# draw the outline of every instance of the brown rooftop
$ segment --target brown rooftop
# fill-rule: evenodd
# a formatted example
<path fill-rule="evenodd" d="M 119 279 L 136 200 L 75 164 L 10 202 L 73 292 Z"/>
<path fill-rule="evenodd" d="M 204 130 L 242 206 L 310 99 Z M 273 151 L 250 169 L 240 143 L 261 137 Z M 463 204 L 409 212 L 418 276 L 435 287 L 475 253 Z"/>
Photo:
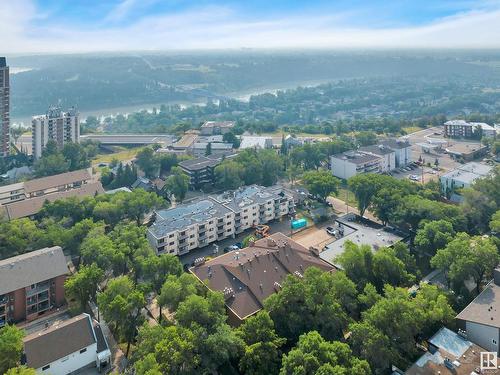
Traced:
<path fill-rule="evenodd" d="M 304 247 L 281 233 L 275 233 L 269 237 L 261 239 L 241 250 L 225 254 L 190 269 L 193 274 L 200 280 L 206 283 L 210 289 L 220 291 L 225 294 L 226 306 L 241 320 L 256 313 L 263 308 L 263 301 L 272 294 L 280 290 L 282 284 L 287 275 L 294 274 L 301 278 L 307 268 L 314 266 L 325 271 L 332 271 L 336 267 L 314 255 L 312 251 Z"/>
<path fill-rule="evenodd" d="M 53 202 L 57 200 L 72 197 L 84 197 L 102 193 L 105 192 L 100 182 L 83 184 L 81 187 L 65 191 L 53 193 L 8 204 L 4 206 L 6 210 L 9 220 L 32 216 L 39 212 L 42 208 L 45 201 Z"/>
<path fill-rule="evenodd" d="M 87 169 L 50 176 L 41 178 L 28 181 L 24 183 L 25 192 L 28 194 L 35 192 L 58 187 L 75 183 L 75 182 L 84 181 L 91 179 L 91 175 Z"/>
<path fill-rule="evenodd" d="M 37 369 L 69 355 L 89 346 L 96 342 L 92 327 L 92 323 L 89 314 L 82 314 L 46 329 L 27 336 L 23 339 L 27 366 L 31 368 Z"/>

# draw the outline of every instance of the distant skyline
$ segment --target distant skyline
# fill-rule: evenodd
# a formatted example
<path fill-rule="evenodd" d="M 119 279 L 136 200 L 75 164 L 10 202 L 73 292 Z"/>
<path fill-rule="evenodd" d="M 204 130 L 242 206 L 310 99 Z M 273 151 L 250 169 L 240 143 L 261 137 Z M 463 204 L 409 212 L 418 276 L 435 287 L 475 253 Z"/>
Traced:
<path fill-rule="evenodd" d="M 84 1 L 66 0 L 1 0 L 0 5 L 0 54 L 44 53 L 155 50 L 266 48 L 500 48 L 500 0 L 392 0 L 343 0 L 337 1 L 315 0 L 306 1 L 288 0 L 217 1 L 203 0 L 88 0 Z"/>

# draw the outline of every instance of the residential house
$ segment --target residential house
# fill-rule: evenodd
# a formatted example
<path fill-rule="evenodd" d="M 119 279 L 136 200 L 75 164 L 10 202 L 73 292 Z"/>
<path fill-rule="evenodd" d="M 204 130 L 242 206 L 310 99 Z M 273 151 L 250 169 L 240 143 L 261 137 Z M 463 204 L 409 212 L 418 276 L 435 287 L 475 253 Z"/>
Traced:
<path fill-rule="evenodd" d="M 98 322 L 91 319 L 90 315 L 84 313 L 46 328 L 28 335 L 23 339 L 24 349 L 23 362 L 27 367 L 34 368 L 38 374 L 63 375 L 70 374 L 88 368 L 96 368 L 103 371 L 110 367 L 111 353 L 107 342 Z"/>
<path fill-rule="evenodd" d="M 32 320 L 47 312 L 64 304 L 64 283 L 69 270 L 61 247 L 57 246 L 42 249 L 5 259 L 0 261 L 0 327 L 8 322 L 19 322 L 25 320 Z"/>
<path fill-rule="evenodd" d="M 491 352 L 500 353 L 500 266 L 494 270 L 494 278 L 475 299 L 464 309 L 458 314 L 456 318 L 460 327 L 464 330 L 466 335 L 469 340 Z"/>

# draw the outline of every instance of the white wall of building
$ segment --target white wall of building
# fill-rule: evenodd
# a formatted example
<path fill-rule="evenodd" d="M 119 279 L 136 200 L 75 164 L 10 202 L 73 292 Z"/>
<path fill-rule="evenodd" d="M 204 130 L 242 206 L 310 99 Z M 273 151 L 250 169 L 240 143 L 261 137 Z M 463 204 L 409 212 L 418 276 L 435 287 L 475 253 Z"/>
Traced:
<path fill-rule="evenodd" d="M 57 142 L 59 147 L 63 147 L 66 143 L 70 142 L 79 143 L 80 133 L 79 119 L 78 114 L 71 114 L 66 112 L 62 112 L 60 117 L 50 117 L 46 115 L 32 117 L 32 152 L 35 158 L 41 157 L 43 151 L 49 140 L 53 140 Z M 61 122 L 61 126 L 57 124 Z"/>
<path fill-rule="evenodd" d="M 50 367 L 44 370 L 41 368 L 36 369 L 37 374 L 54 375 L 65 375 L 92 364 L 95 365 L 96 361 L 97 343 L 95 343 L 85 348 L 86 350 L 83 354 L 79 351 L 71 354 L 54 362 L 50 363 Z"/>
<path fill-rule="evenodd" d="M 356 168 L 356 164 L 352 163 L 348 160 L 343 160 L 345 159 L 332 156 L 331 159 L 331 170 L 333 175 L 339 178 L 343 179 L 347 179 L 357 174 Z"/>

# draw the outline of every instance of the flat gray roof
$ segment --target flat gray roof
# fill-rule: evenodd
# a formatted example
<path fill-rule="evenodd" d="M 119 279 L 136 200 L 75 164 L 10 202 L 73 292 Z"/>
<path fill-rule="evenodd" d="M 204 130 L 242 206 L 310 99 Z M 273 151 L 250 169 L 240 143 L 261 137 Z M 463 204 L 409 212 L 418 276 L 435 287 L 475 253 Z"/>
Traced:
<path fill-rule="evenodd" d="M 321 258 L 331 263 L 336 264 L 334 258 L 340 255 L 344 252 L 344 246 L 347 240 L 359 245 L 367 244 L 371 246 L 373 251 L 377 250 L 381 247 L 388 247 L 402 240 L 403 237 L 375 223 L 371 225 L 365 224 L 356 220 L 356 215 L 352 214 L 346 214 L 336 220 L 335 228 L 338 229 L 339 224 L 343 226 L 344 232 L 344 236 L 327 245 L 325 249 L 320 254 Z"/>
<path fill-rule="evenodd" d="M 67 263 L 60 246 L 53 247 L 37 250 L 6 259 L 0 261 L 0 295 L 2 295 L 16 290 L 63 275 L 68 273 Z"/>
<path fill-rule="evenodd" d="M 455 318 L 494 327 L 500 328 L 500 286 L 495 284 L 493 279 L 478 296 L 464 309 Z"/>
<path fill-rule="evenodd" d="M 486 177 L 493 169 L 493 167 L 488 165 L 474 162 L 472 162 L 463 165 L 441 176 L 441 178 L 445 178 L 463 182 L 468 184 L 472 184 L 476 180 L 480 178 Z"/>
<path fill-rule="evenodd" d="M 149 229 L 150 231 L 155 237 L 160 238 L 171 232 L 185 228 L 195 224 L 201 224 L 212 218 L 219 218 L 231 212 L 228 208 L 224 206 L 210 197 L 196 200 L 186 204 L 182 204 L 174 208 L 156 211 L 157 217 L 156 221 Z"/>
<path fill-rule="evenodd" d="M 240 211 L 245 207 L 255 204 L 260 204 L 279 197 L 279 194 L 285 194 L 284 190 L 281 186 L 277 185 L 269 187 L 264 187 L 256 185 L 251 185 L 249 186 L 243 187 L 237 190 L 224 193 L 215 197 L 215 199 L 227 207 L 236 212 Z"/>
<path fill-rule="evenodd" d="M 339 154 L 334 155 L 331 157 L 342 160 L 346 159 L 345 160 L 355 164 L 363 164 L 367 162 L 381 159 L 380 156 L 354 151 L 346 151 L 346 152 Z"/>
<path fill-rule="evenodd" d="M 221 159 L 216 159 L 205 157 L 199 157 L 199 158 L 184 160 L 179 163 L 179 166 L 187 170 L 199 170 L 203 169 L 207 167 L 214 167 L 220 164 L 221 163 Z"/>

